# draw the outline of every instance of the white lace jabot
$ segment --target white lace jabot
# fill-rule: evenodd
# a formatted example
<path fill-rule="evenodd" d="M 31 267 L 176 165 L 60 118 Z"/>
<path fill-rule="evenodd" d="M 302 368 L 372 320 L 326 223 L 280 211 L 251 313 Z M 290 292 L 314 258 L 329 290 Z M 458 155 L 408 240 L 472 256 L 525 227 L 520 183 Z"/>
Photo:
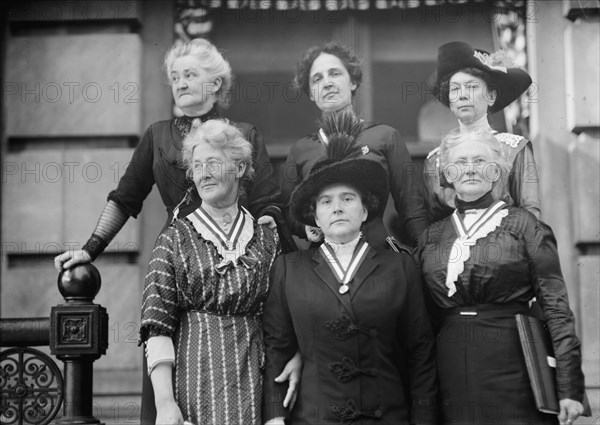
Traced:
<path fill-rule="evenodd" d="M 503 218 L 508 215 L 508 210 L 504 208 L 507 204 L 502 201 L 497 201 L 486 209 L 470 210 L 465 211 L 465 219 L 461 218 L 457 209 L 450 218 L 458 237 L 453 243 L 448 260 L 446 280 L 445 285 L 448 289 L 448 297 L 453 296 L 457 292 L 456 285 L 459 276 L 464 270 L 464 264 L 470 257 L 470 247 L 476 244 L 477 240 L 486 236 L 497 228 L 501 223 Z"/>

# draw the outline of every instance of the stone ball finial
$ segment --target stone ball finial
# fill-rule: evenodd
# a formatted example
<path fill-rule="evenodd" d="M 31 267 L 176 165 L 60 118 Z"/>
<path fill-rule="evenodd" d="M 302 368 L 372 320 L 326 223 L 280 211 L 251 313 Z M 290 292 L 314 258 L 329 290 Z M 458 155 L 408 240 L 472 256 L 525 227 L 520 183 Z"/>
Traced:
<path fill-rule="evenodd" d="M 79 264 L 69 269 L 63 270 L 58 277 L 58 289 L 66 301 L 84 301 L 91 302 L 98 293 L 101 286 L 101 277 L 99 271 L 94 265 L 88 263 L 86 264 Z"/>

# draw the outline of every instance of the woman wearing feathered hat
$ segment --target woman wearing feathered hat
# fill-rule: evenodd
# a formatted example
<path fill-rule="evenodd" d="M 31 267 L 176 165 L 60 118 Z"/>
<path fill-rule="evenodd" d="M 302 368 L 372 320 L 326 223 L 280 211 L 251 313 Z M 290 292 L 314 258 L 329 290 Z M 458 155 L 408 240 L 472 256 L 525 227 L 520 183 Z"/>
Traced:
<path fill-rule="evenodd" d="M 287 385 L 274 383 L 274 378 L 283 365 L 299 350 L 304 364 L 296 405 L 291 414 L 291 423 L 318 424 L 334 422 L 360 424 L 384 423 L 397 424 L 435 424 L 436 369 L 433 354 L 433 336 L 423 298 L 420 275 L 409 254 L 375 249 L 361 236 L 361 228 L 380 213 L 388 198 L 387 173 L 381 164 L 367 157 L 355 139 L 362 129 L 362 123 L 346 112 L 325 116 L 323 128 L 330 134 L 325 158 L 316 163 L 307 177 L 292 193 L 290 209 L 296 220 L 310 226 L 318 226 L 324 234 L 324 242 L 318 247 L 280 257 L 272 267 L 270 292 L 265 305 L 263 320 L 266 357 L 263 418 L 267 424 L 282 424 L 287 414 L 281 404 Z"/>
<path fill-rule="evenodd" d="M 463 42 L 455 41 L 443 45 L 438 49 L 437 72 L 437 97 L 444 105 L 448 106 L 458 119 L 460 131 L 475 128 L 491 129 L 488 119 L 488 114 L 500 111 L 517 99 L 526 91 L 532 81 L 527 72 L 512 65 L 504 52 L 500 51 L 491 55 L 482 50 L 476 49 Z M 508 204 L 527 209 L 539 219 L 540 213 L 537 166 L 534 157 L 531 142 L 524 137 L 508 133 L 493 132 L 495 137 L 511 170 L 507 184 L 496 189 Z M 431 222 L 449 215 L 454 209 L 455 192 L 452 188 L 439 179 L 439 148 L 435 148 L 428 156 L 425 162 L 425 201 Z"/>

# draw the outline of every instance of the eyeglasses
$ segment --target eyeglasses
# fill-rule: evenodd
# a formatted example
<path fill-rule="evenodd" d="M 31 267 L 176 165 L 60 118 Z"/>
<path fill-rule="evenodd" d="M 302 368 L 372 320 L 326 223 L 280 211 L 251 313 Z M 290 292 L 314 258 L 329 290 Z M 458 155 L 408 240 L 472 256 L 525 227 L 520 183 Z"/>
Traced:
<path fill-rule="evenodd" d="M 498 176 L 498 166 L 495 162 L 491 162 L 483 160 L 477 160 L 472 162 L 464 161 L 459 161 L 447 164 L 444 168 L 444 175 L 448 181 L 456 181 L 466 173 L 469 172 L 475 172 L 486 180 L 489 181 L 496 181 Z"/>
<path fill-rule="evenodd" d="M 199 173 L 202 175 L 209 175 L 214 176 L 218 175 L 233 174 L 237 173 L 239 161 L 223 161 L 212 160 L 204 162 L 195 162 L 193 165 L 193 169 L 194 173 Z"/>

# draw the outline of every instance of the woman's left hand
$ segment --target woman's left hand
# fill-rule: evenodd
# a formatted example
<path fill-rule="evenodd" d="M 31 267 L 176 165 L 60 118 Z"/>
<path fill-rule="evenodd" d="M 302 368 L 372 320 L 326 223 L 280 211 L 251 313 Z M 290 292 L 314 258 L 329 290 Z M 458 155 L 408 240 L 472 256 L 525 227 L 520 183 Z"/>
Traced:
<path fill-rule="evenodd" d="M 299 383 L 302 371 L 302 360 L 300 352 L 298 350 L 293 358 L 289 360 L 281 374 L 275 378 L 275 382 L 282 383 L 288 380 L 288 389 L 283 404 L 284 409 L 289 406 L 290 412 L 293 408 L 297 397 L 297 387 Z"/>
<path fill-rule="evenodd" d="M 277 226 L 275 221 L 273 217 L 266 215 L 262 215 L 257 221 L 258 224 L 268 226 L 271 230 L 275 230 Z"/>
<path fill-rule="evenodd" d="M 560 411 L 558 417 L 560 425 L 569 425 L 573 424 L 578 417 L 583 413 L 583 406 L 580 402 L 570 399 L 561 399 L 559 402 L 560 407 Z"/>

